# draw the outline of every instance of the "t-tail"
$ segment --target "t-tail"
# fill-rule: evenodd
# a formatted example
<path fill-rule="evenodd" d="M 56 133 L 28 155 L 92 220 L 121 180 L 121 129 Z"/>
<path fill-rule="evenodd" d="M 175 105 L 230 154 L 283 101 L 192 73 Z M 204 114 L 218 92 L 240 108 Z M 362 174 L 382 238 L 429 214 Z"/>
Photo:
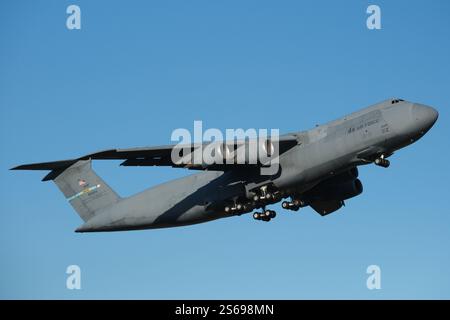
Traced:
<path fill-rule="evenodd" d="M 49 174 L 43 178 L 43 181 L 53 180 L 69 202 L 82 219 L 86 222 L 103 210 L 115 204 L 121 199 L 117 193 L 92 170 L 91 159 L 86 160 L 69 160 L 41 163 L 23 165 L 12 168 L 11 170 L 50 170 Z"/>

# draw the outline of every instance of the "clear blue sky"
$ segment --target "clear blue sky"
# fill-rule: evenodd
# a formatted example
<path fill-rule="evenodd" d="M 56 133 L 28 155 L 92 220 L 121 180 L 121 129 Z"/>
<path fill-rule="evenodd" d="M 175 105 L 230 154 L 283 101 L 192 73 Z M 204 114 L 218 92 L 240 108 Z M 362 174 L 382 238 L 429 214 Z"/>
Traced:
<path fill-rule="evenodd" d="M 2 1 L 0 5 L 0 298 L 148 298 L 152 299 L 183 298 L 450 298 L 450 221 L 449 180 L 450 22 L 448 1 L 83 1 Z M 394 155 L 389 170 L 369 165 L 359 170 L 365 189 L 362 195 L 347 202 L 345 209 L 323 218 L 307 207 L 298 213 L 282 212 L 270 223 L 255 222 L 249 215 L 181 228 L 118 233 L 78 234 L 73 232 L 82 222 L 53 183 L 39 182 L 45 173 L 8 171 L 10 167 L 24 163 L 66 159 L 106 148 L 168 144 L 173 128 L 192 128 L 194 120 L 202 120 L 207 128 L 279 128 L 281 132 L 304 130 L 393 96 L 427 104 L 439 109 L 440 117 L 434 128 L 420 141 Z M 191 173 L 178 168 L 120 168 L 117 162 L 96 162 L 93 166 L 123 197 L 170 179 Z M 382 31 L 369 31 L 366 27 L 366 7 L 373 2 L 382 8 Z M 78 264 L 82 271 L 82 290 L 69 291 L 65 286 L 67 265 Z M 66 27 L 66 7 L 72 3 L 81 6 L 82 30 L 69 31 Z M 366 289 L 366 268 L 373 263 L 382 267 L 381 291 Z"/>

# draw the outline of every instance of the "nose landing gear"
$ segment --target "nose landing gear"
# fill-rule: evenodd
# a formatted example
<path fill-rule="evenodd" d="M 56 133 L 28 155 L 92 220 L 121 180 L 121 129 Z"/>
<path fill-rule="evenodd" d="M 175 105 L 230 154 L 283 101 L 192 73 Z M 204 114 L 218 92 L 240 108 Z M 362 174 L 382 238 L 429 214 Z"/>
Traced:
<path fill-rule="evenodd" d="M 388 168 L 390 165 L 390 161 L 386 159 L 384 155 L 379 156 L 381 157 L 375 159 L 374 161 L 375 165 L 385 168 Z"/>

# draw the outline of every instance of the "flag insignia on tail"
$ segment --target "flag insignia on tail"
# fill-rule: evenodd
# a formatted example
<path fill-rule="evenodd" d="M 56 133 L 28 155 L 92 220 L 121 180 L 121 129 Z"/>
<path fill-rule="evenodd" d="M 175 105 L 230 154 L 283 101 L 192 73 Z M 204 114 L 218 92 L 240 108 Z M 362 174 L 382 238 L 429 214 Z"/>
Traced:
<path fill-rule="evenodd" d="M 102 185 L 98 184 L 91 187 L 89 187 L 74 195 L 66 199 L 69 201 L 70 201 L 81 196 L 82 195 L 86 194 L 99 188 Z"/>
<path fill-rule="evenodd" d="M 86 186 L 87 182 L 83 179 L 79 179 L 78 181 L 78 185 L 81 187 L 82 187 Z"/>

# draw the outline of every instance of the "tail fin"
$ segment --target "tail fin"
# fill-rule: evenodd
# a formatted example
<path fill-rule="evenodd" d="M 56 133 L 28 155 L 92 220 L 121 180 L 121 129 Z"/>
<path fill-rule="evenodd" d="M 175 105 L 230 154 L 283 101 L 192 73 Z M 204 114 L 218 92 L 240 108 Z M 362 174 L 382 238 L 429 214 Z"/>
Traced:
<path fill-rule="evenodd" d="M 86 221 L 93 217 L 96 212 L 109 206 L 117 202 L 120 198 L 92 169 L 91 160 L 80 160 L 66 169 L 53 180 L 83 220 Z"/>
<path fill-rule="evenodd" d="M 119 201 L 120 197 L 92 170 L 91 160 L 66 161 L 60 161 L 51 163 L 27 165 L 12 168 L 18 170 L 22 169 L 35 170 L 53 170 L 43 180 L 53 180 L 65 196 L 72 206 L 84 221 L 88 221 L 99 211 Z"/>

